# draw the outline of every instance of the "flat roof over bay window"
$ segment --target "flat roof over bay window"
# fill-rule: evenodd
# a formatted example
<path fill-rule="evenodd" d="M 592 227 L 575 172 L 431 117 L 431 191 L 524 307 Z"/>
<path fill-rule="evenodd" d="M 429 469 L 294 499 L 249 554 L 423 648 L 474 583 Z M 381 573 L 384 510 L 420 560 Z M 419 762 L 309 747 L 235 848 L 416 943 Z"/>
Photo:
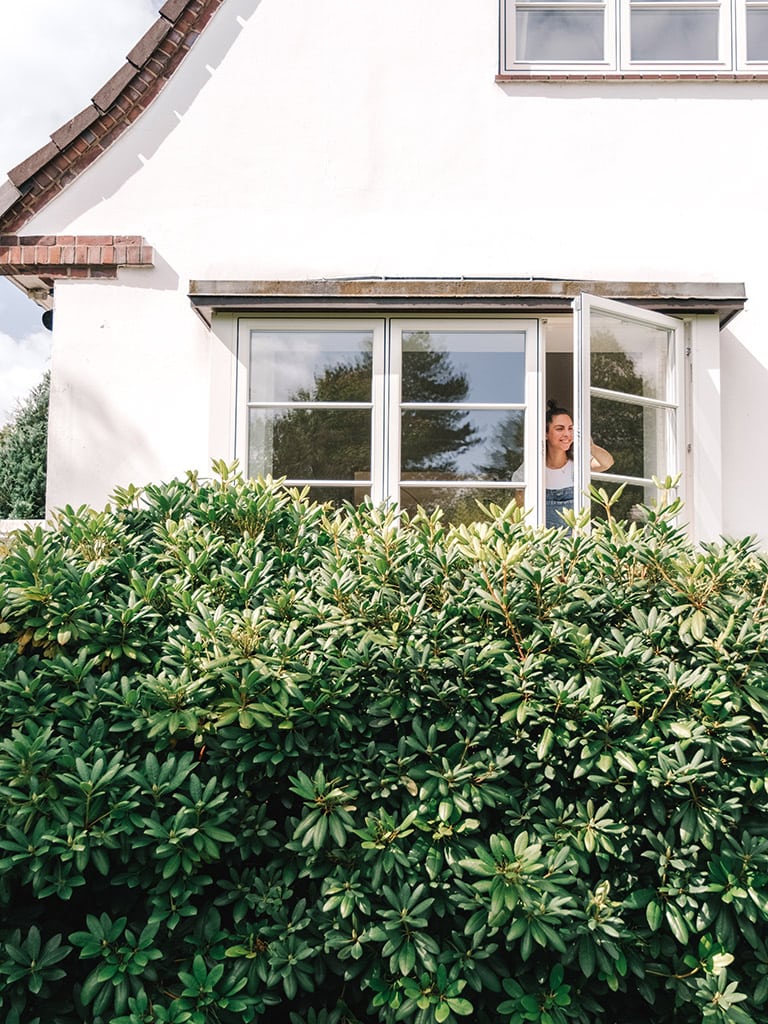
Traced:
<path fill-rule="evenodd" d="M 193 307 L 210 326 L 213 313 L 236 312 L 355 312 L 377 309 L 420 312 L 533 313 L 570 312 L 575 298 L 583 292 L 678 316 L 701 314 L 717 315 L 721 328 L 745 306 L 746 298 L 744 283 L 643 281 L 609 281 L 550 278 L 401 278 L 393 277 L 371 278 L 346 277 L 292 280 L 190 280 L 189 297 Z"/>

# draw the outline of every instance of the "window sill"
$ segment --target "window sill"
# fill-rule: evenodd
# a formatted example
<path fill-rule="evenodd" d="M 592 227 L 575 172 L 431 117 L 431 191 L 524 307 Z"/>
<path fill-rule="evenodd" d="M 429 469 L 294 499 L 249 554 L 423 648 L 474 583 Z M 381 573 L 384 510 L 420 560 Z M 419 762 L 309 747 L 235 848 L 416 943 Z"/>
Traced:
<path fill-rule="evenodd" d="M 645 72 L 630 73 L 618 72 L 602 73 L 568 72 L 525 72 L 499 73 L 495 76 L 496 83 L 507 83 L 524 84 L 548 82 L 557 83 L 588 83 L 609 82 L 613 83 L 634 82 L 660 82 L 669 83 L 692 82 L 724 82 L 745 83 L 768 82 L 768 72 L 753 73 L 743 72 L 715 72 L 665 73 Z"/>

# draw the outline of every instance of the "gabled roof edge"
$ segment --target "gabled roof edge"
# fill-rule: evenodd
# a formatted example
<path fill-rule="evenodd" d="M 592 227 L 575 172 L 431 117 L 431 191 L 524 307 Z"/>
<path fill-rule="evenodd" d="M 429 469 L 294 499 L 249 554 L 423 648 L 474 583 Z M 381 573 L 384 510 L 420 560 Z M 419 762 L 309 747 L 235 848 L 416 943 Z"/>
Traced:
<path fill-rule="evenodd" d="M 8 172 L 8 181 L 0 185 L 0 233 L 18 233 L 20 228 L 96 160 L 149 107 L 185 57 L 202 31 L 226 0 L 165 0 L 157 20 L 128 53 L 126 62 L 94 96 L 91 103 L 53 133 L 47 143 Z"/>

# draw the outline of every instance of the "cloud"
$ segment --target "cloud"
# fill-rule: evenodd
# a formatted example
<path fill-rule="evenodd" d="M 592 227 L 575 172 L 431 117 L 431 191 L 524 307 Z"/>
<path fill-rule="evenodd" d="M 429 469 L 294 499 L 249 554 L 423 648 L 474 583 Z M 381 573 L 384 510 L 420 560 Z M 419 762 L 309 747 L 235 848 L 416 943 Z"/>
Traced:
<path fill-rule="evenodd" d="M 0 365 L 3 369 L 0 375 L 0 425 L 4 424 L 12 418 L 19 405 L 34 387 L 38 385 L 49 366 L 51 349 L 51 336 L 45 329 L 20 339 L 14 338 L 7 334 L 0 332 Z"/>
<path fill-rule="evenodd" d="M 0 170 L 4 174 L 47 142 L 50 134 L 86 106 L 94 94 L 122 65 L 128 52 L 157 17 L 162 0 L 2 0 L 0 7 L 0 35 L 6 42 L 3 55 L 3 101 L 0 113 Z"/>

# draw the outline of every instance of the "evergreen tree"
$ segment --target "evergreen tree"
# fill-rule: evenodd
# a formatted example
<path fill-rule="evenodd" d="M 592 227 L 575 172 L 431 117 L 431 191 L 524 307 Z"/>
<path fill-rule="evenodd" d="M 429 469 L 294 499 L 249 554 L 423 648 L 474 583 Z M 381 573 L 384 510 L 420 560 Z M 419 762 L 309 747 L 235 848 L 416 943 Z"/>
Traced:
<path fill-rule="evenodd" d="M 19 406 L 12 420 L 0 433 L 0 518 L 23 519 L 44 518 L 45 511 L 47 437 L 50 376 L 47 372 L 42 380 Z"/>

